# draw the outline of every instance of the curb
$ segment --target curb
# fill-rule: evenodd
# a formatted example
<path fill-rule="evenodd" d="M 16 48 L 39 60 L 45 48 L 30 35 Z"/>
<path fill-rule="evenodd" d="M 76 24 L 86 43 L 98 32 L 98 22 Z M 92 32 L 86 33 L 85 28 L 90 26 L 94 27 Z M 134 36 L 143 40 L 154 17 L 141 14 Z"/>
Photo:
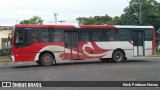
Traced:
<path fill-rule="evenodd" d="M 3 61 L 0 63 L 0 65 L 6 65 L 11 63 L 13 62 Z"/>

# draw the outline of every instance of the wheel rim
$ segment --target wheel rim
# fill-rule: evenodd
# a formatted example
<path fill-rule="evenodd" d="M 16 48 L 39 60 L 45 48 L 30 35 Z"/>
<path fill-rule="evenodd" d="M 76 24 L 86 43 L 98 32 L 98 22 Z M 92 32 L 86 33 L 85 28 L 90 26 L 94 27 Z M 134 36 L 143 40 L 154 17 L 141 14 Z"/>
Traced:
<path fill-rule="evenodd" d="M 121 58 L 120 54 L 116 54 L 115 58 L 118 59 L 120 59 Z"/>
<path fill-rule="evenodd" d="M 52 59 L 48 56 L 45 56 L 43 60 L 44 62 L 44 63 L 48 64 L 51 63 Z"/>
<path fill-rule="evenodd" d="M 116 60 L 120 61 L 122 58 L 122 54 L 119 52 L 118 51 L 115 55 L 115 60 Z"/>

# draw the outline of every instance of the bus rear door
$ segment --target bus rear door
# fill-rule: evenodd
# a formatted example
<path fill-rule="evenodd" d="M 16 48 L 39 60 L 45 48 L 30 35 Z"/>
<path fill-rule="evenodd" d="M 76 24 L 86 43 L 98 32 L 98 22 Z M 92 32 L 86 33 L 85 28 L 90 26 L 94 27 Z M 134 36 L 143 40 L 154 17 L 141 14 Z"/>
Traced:
<path fill-rule="evenodd" d="M 144 56 L 144 35 L 143 31 L 139 30 L 133 30 L 132 34 L 133 36 L 132 35 L 133 39 L 133 45 L 134 47 L 133 46 L 134 50 L 134 56 Z"/>

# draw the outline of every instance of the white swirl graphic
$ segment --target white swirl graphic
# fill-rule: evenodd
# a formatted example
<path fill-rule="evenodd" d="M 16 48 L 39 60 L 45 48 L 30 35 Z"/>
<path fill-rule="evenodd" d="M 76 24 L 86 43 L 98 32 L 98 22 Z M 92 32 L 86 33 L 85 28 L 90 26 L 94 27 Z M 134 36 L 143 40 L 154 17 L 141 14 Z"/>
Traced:
<path fill-rule="evenodd" d="M 99 54 L 91 54 L 87 52 L 86 52 L 85 48 L 88 47 L 93 49 L 94 51 L 94 49 L 91 43 L 90 42 L 86 42 L 89 44 L 84 44 L 82 48 L 84 54 L 88 55 L 86 56 L 94 57 L 98 57 L 102 56 L 107 55 L 107 52 Z"/>

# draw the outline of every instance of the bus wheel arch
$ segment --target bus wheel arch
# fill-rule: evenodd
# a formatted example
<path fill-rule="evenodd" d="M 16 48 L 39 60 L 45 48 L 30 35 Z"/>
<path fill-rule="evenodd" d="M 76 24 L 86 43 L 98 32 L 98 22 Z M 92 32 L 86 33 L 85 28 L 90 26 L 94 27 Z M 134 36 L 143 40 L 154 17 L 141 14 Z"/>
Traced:
<path fill-rule="evenodd" d="M 45 66 L 50 66 L 56 64 L 55 55 L 50 51 L 44 51 L 42 52 L 41 52 L 39 56 L 39 60 L 36 62 L 40 65 Z"/>
<path fill-rule="evenodd" d="M 117 63 L 123 62 L 121 61 L 127 59 L 126 56 L 126 55 L 123 49 L 119 48 L 118 48 L 114 50 L 112 54 L 112 60 Z"/>

